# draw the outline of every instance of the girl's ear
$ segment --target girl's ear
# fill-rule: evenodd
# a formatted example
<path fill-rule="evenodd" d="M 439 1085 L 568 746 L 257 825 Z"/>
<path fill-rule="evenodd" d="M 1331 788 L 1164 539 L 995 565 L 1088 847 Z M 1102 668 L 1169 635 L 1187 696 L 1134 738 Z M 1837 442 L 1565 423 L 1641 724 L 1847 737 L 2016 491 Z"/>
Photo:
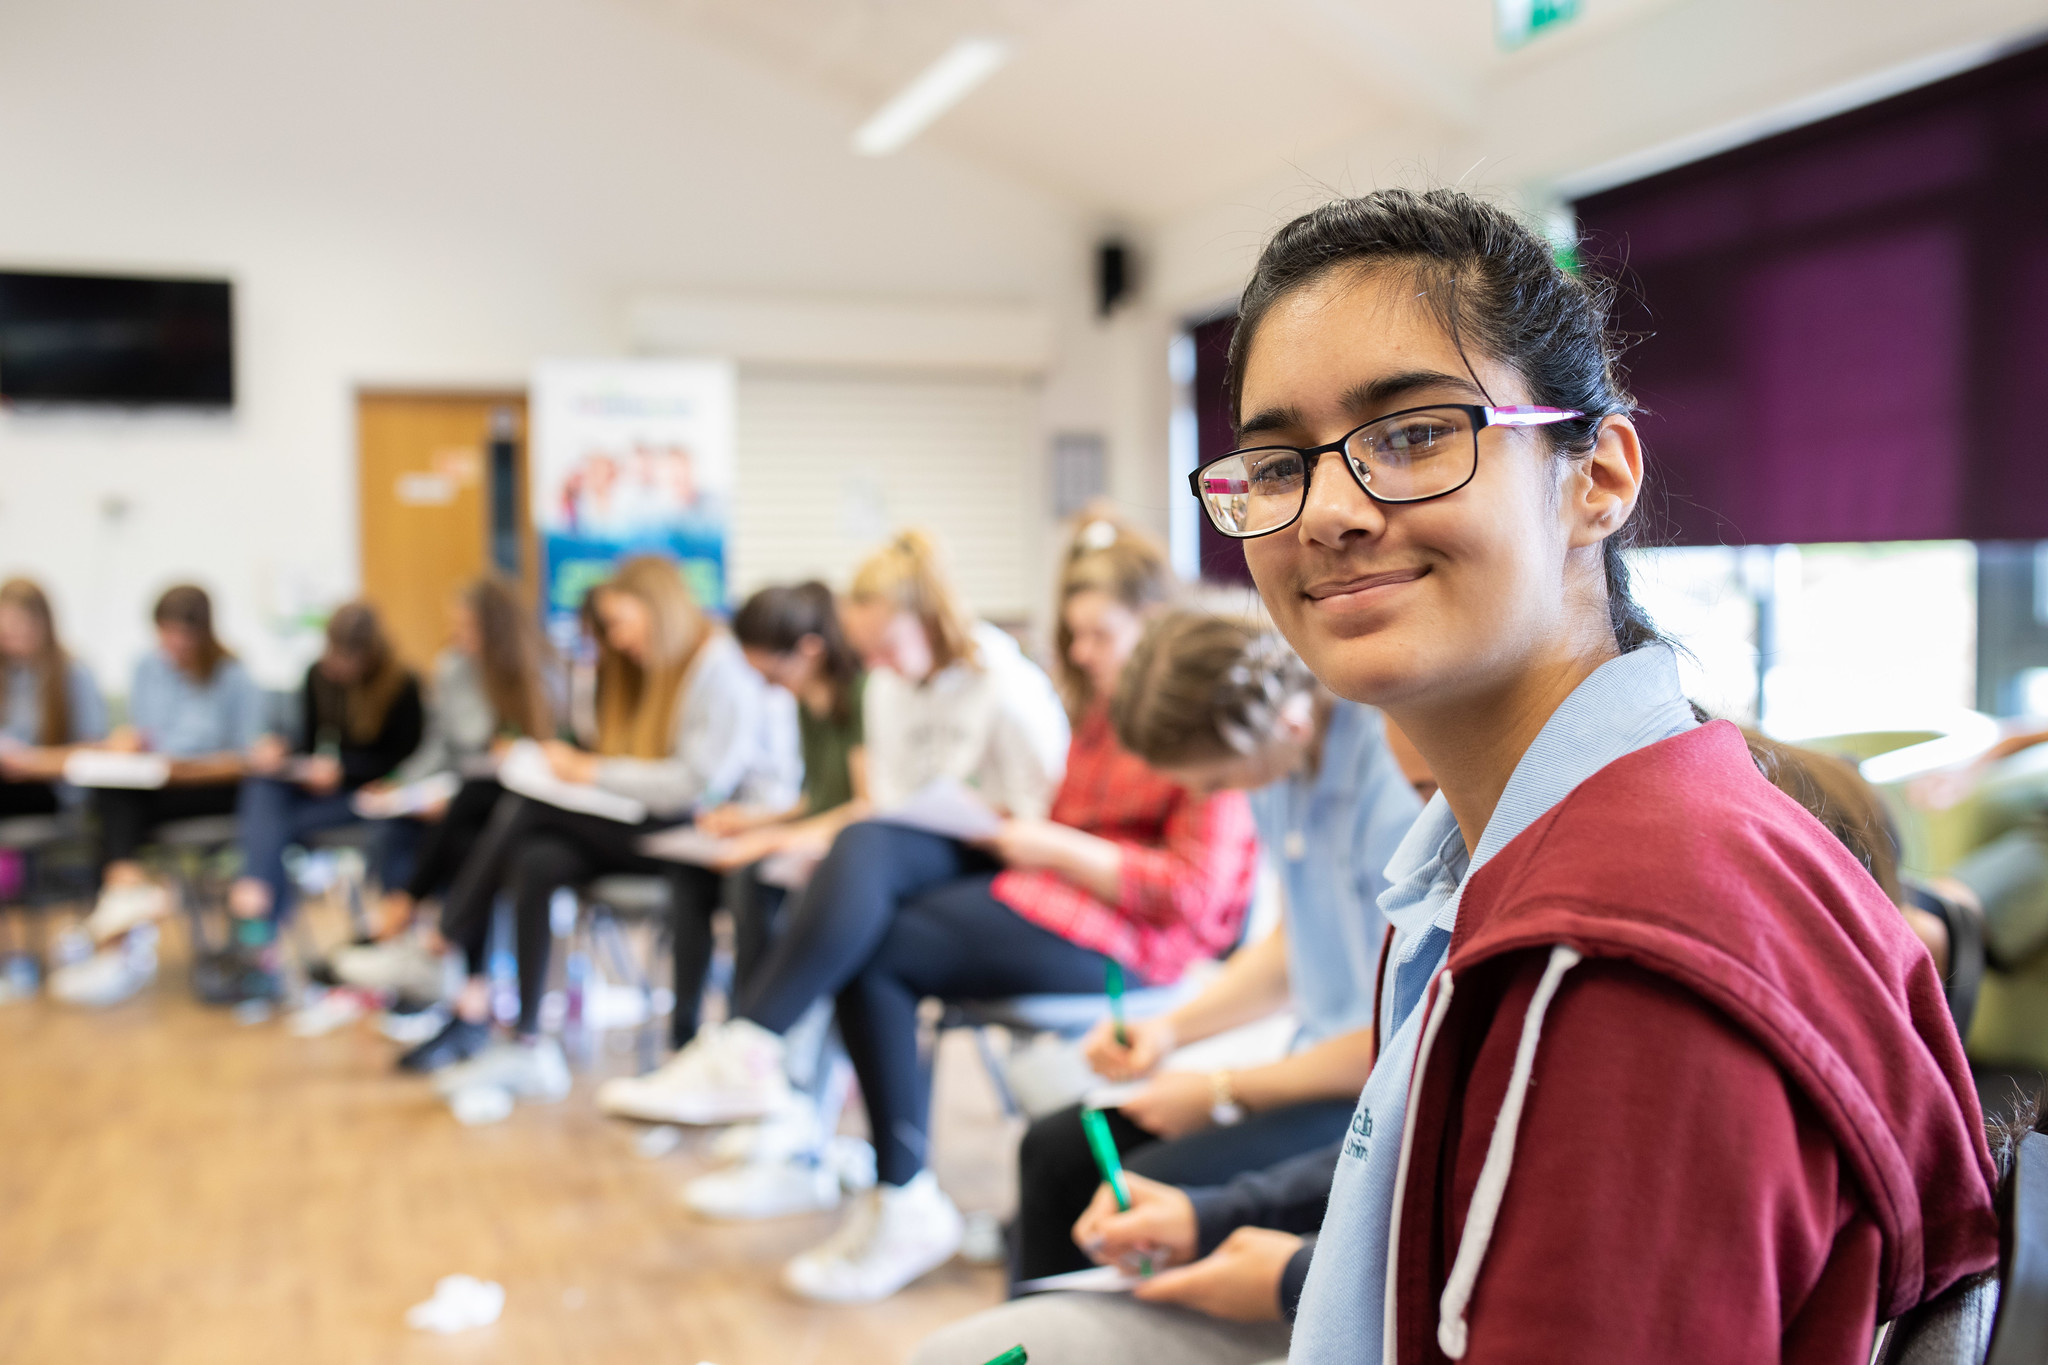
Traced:
<path fill-rule="evenodd" d="M 1591 453 L 1572 462 L 1574 476 L 1569 480 L 1566 512 L 1570 522 L 1570 545 L 1574 548 L 1596 545 L 1618 531 L 1627 521 L 1640 494 L 1643 475 L 1642 451 L 1639 434 L 1626 416 L 1611 415 L 1601 421 Z"/>

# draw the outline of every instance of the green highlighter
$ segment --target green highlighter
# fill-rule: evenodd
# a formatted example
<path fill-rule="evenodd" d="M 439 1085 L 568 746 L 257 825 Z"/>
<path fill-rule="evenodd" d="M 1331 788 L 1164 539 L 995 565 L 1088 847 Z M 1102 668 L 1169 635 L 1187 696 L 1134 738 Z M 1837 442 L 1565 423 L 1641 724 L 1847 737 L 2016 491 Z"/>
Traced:
<path fill-rule="evenodd" d="M 1024 1346 L 1020 1344 L 1009 1349 L 987 1362 L 986 1365 L 1027 1365 L 1028 1357 Z"/>
<path fill-rule="evenodd" d="M 1118 1151 L 1102 1111 L 1091 1107 L 1083 1107 L 1080 1116 L 1087 1142 L 1105 1182 L 1109 1185 L 1120 1211 L 1129 1211 L 1132 1206 Z M 1141 1256 L 1138 1261 L 1138 1274 L 1148 1276 L 1154 1272 L 1150 1256 Z"/>
<path fill-rule="evenodd" d="M 1113 1025 L 1114 1038 L 1120 1047 L 1129 1047 L 1129 1039 L 1123 1012 L 1123 999 L 1125 991 L 1125 978 L 1120 964 L 1112 958 L 1105 958 L 1105 983 Z"/>

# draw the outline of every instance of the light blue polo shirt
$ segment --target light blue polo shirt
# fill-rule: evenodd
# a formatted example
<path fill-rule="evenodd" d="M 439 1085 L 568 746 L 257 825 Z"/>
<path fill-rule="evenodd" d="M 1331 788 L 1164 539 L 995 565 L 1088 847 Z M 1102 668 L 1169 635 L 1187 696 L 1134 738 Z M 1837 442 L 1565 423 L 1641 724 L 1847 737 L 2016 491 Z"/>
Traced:
<path fill-rule="evenodd" d="M 1301 1026 L 1299 1046 L 1369 1026 L 1372 1016 L 1373 989 L 1385 924 L 1378 903 L 1388 884 L 1386 868 L 1423 806 L 1387 745 L 1382 718 L 1374 708 L 1339 700 L 1330 715 L 1316 772 L 1295 774 L 1250 793 L 1249 800 L 1264 854 L 1282 882 L 1286 903 L 1289 988 Z"/>

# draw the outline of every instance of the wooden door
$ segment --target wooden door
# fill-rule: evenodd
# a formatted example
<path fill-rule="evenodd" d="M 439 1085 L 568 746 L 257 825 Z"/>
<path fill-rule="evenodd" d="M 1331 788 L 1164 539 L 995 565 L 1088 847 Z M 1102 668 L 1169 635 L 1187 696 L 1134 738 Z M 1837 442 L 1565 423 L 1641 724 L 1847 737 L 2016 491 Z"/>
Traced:
<path fill-rule="evenodd" d="M 525 499 L 526 397 L 520 392 L 446 394 L 366 391 L 358 395 L 360 561 L 363 594 L 382 611 L 395 644 L 407 663 L 423 671 L 446 642 L 448 602 L 461 588 L 493 567 L 493 505 L 500 528 L 515 531 L 509 543 L 499 536 L 499 567 L 516 552 L 517 573 L 531 602 L 535 579 L 534 548 Z"/>

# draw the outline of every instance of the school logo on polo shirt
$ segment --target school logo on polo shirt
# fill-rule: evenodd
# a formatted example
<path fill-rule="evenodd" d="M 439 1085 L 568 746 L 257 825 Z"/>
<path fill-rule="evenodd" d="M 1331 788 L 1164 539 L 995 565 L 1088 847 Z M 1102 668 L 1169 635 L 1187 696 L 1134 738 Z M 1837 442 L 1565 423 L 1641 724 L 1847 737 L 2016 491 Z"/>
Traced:
<path fill-rule="evenodd" d="M 1362 1160 L 1368 1155 L 1373 1129 L 1373 1118 L 1369 1108 L 1362 1106 L 1354 1112 L 1343 1148 L 1343 1156 Z"/>

